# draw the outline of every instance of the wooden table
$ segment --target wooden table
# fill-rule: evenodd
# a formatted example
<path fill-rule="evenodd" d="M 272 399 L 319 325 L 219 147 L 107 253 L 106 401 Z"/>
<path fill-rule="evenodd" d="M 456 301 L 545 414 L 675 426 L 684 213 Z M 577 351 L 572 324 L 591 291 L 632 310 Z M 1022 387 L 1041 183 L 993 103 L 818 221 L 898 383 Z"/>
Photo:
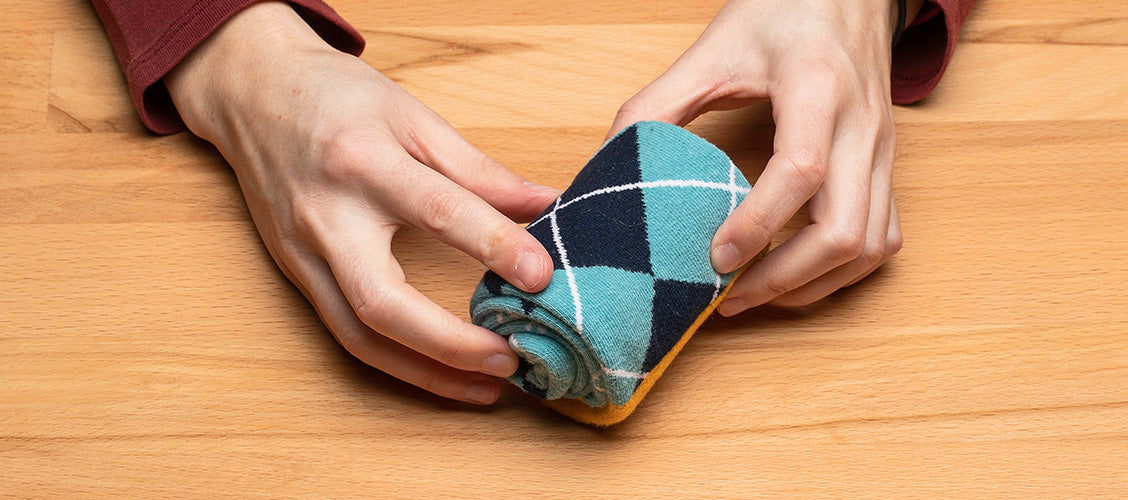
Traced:
<path fill-rule="evenodd" d="M 706 324 L 631 419 L 608 431 L 573 424 L 514 390 L 486 410 L 442 401 L 356 362 L 334 343 L 308 304 L 275 267 L 258 239 L 229 168 L 209 145 L 186 134 L 158 138 L 142 131 L 93 9 L 81 0 L 10 0 L 0 29 L 0 497 L 138 496 L 649 497 L 1124 497 L 1128 490 L 1128 2 L 1045 2 L 984 0 L 972 15 L 945 81 L 920 105 L 896 110 L 899 137 L 895 189 L 906 237 L 905 249 L 873 278 L 800 311 L 764 308 Z M 369 39 L 365 59 L 442 114 L 479 147 L 530 179 L 563 188 L 599 144 L 619 104 L 663 70 L 694 39 L 722 1 L 386 2 L 339 0 L 334 3 Z M 462 317 L 482 265 L 415 232 L 405 230 L 396 240 L 410 282 Z M 770 119 L 762 107 L 706 116 L 690 128 L 722 145 L 746 169 L 756 170 L 770 151 Z"/>

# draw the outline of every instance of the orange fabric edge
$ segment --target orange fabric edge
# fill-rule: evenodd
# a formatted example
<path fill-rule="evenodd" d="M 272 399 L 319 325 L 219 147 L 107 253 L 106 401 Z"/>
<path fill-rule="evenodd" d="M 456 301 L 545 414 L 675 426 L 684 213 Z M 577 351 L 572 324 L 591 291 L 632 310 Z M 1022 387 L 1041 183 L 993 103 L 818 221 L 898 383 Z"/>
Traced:
<path fill-rule="evenodd" d="M 589 406 L 580 399 L 560 399 L 543 402 L 552 409 L 580 422 L 601 427 L 606 427 L 617 424 L 632 414 L 642 400 L 694 334 L 727 295 L 735 283 L 750 265 L 745 265 L 725 288 L 702 312 L 674 346 L 648 374 L 639 385 L 631 399 L 623 405 L 611 405 L 595 408 Z M 766 249 L 751 261 L 756 262 L 766 253 Z"/>

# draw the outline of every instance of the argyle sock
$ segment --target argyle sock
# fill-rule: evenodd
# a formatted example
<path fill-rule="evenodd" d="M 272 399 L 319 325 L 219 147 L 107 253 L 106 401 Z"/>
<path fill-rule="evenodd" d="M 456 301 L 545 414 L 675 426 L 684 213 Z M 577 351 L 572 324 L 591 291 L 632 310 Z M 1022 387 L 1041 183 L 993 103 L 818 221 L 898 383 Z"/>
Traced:
<path fill-rule="evenodd" d="M 710 242 L 715 231 L 750 190 L 749 183 L 723 152 L 683 128 L 659 122 L 641 122 L 625 129 L 605 144 L 578 174 L 571 186 L 526 229 L 541 241 L 553 259 L 554 271 L 549 287 L 534 295 L 516 289 L 493 272 L 487 272 L 470 300 L 472 322 L 505 336 L 522 361 L 510 381 L 525 391 L 547 401 L 551 407 L 581 422 L 609 426 L 627 417 L 727 291 L 736 274 L 717 274 L 710 264 Z"/>

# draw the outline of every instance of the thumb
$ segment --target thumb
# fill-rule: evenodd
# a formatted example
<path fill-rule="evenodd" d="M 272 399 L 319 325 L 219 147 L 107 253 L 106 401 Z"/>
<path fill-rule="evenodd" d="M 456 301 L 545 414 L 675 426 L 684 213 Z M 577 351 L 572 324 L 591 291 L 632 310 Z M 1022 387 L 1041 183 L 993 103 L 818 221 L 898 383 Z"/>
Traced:
<path fill-rule="evenodd" d="M 605 140 L 609 139 L 628 126 L 641 121 L 660 121 L 682 126 L 686 125 L 703 112 L 717 89 L 718 85 L 710 85 L 705 77 L 706 71 L 690 57 L 691 50 L 677 60 L 669 69 L 622 104 L 617 113 Z"/>

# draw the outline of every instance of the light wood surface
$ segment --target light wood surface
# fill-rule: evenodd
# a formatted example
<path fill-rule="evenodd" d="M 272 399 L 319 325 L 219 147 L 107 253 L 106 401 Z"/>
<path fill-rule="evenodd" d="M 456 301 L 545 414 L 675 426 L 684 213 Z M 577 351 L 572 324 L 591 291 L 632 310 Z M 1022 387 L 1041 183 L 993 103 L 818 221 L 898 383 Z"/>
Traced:
<path fill-rule="evenodd" d="M 899 142 L 894 185 L 907 241 L 903 251 L 872 278 L 800 311 L 764 309 L 706 323 L 630 420 L 603 432 L 575 424 L 513 390 L 486 410 L 442 401 L 356 362 L 334 343 L 309 306 L 272 263 L 246 213 L 234 176 L 211 146 L 186 134 L 158 138 L 142 131 L 93 8 L 80 0 L 7 0 L 0 30 L 0 497 L 173 496 L 390 497 L 979 497 L 1124 498 L 1128 490 L 1128 3 L 983 0 L 972 15 L 944 82 L 924 103 L 896 110 Z M 474 143 L 524 176 L 562 189 L 598 145 L 619 104 L 661 72 L 695 38 L 722 1 L 567 1 L 385 2 L 333 1 L 369 40 L 365 58 L 447 118 Z M 478 263 L 411 230 L 396 237 L 408 279 L 442 305 L 465 317 L 468 297 L 483 268 Z M 752 176 L 770 153 L 770 117 L 762 107 L 706 116 L 690 127 L 727 150 Z"/>

